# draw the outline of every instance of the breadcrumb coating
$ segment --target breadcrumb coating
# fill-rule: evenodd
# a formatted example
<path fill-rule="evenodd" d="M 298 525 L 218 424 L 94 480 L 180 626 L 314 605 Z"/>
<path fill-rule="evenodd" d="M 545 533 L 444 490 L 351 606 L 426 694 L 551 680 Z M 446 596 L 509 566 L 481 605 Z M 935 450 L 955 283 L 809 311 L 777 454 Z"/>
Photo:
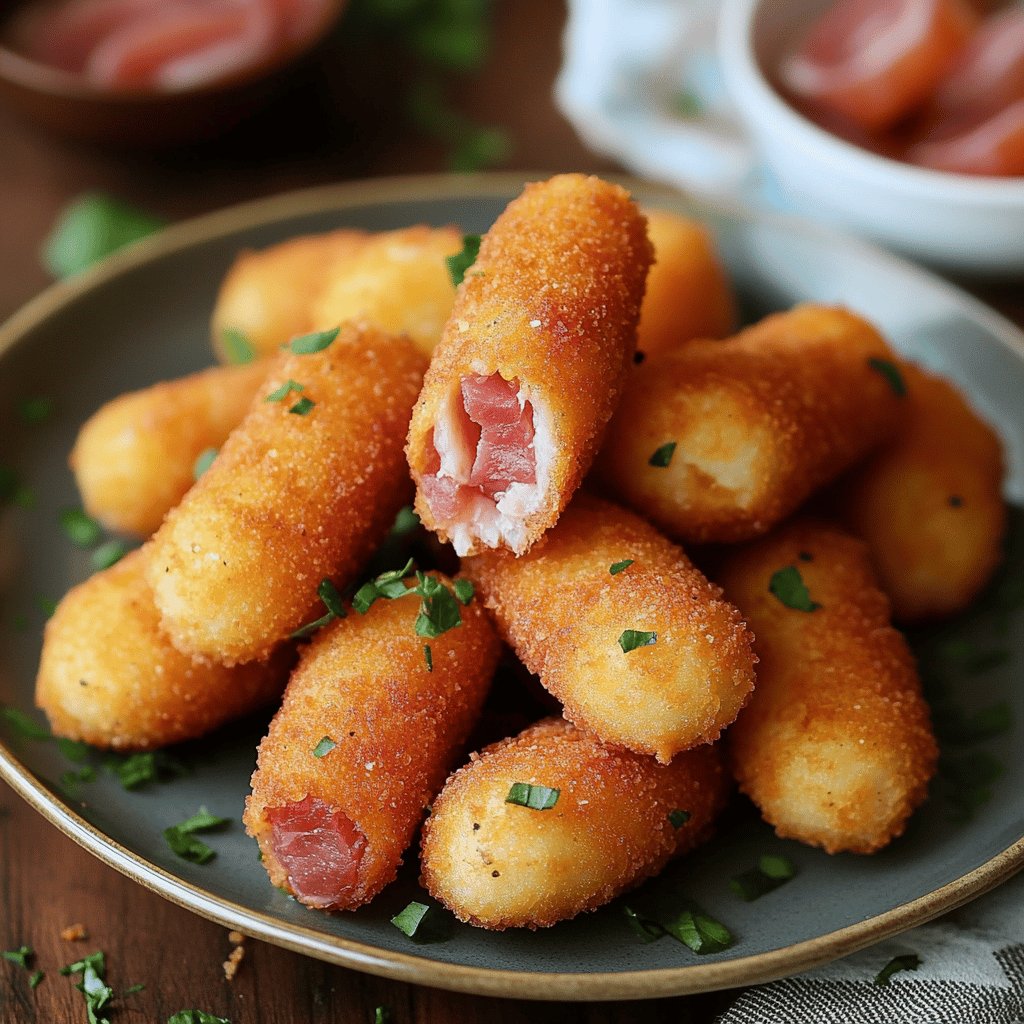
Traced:
<path fill-rule="evenodd" d="M 295 891 L 276 853 L 269 811 L 314 797 L 345 815 L 366 840 L 354 886 L 336 893 L 332 908 L 350 909 L 370 900 L 395 877 L 404 852 L 477 719 L 500 653 L 500 644 L 478 600 L 460 608 L 462 624 L 428 640 L 414 634 L 420 598 L 411 596 L 377 600 L 365 615 L 350 610 L 347 617 L 321 630 L 305 651 L 289 683 L 283 703 L 262 743 L 244 818 L 248 832 L 258 840 L 272 883 Z M 319 758 L 312 753 L 325 735 L 336 745 Z M 428 670 L 423 644 L 431 647 L 432 670 Z"/>
<path fill-rule="evenodd" d="M 907 388 L 902 420 L 897 434 L 842 485 L 839 498 L 842 517 L 849 527 L 867 542 L 884 591 L 890 596 L 896 621 L 913 622 L 953 615 L 967 608 L 986 584 L 1001 561 L 1008 512 L 1002 494 L 1004 467 L 1002 444 L 993 429 L 978 416 L 953 384 L 904 362 L 899 367 Z"/>
<path fill-rule="evenodd" d="M 423 829 L 420 882 L 460 920 L 493 930 L 546 927 L 594 909 L 659 872 L 669 860 L 705 842 L 728 794 L 728 782 L 718 747 L 706 746 L 687 752 L 665 766 L 653 759 L 603 745 L 593 736 L 560 719 L 547 719 L 516 736 L 486 749 L 448 779 Z M 558 789 L 558 801 L 548 810 L 539 810 L 505 802 L 515 782 Z M 668 819 L 672 811 L 687 811 L 691 817 L 679 828 Z"/>
<path fill-rule="evenodd" d="M 556 521 L 590 466 L 618 400 L 635 349 L 636 327 L 652 252 L 642 217 L 624 189 L 592 177 L 568 174 L 530 185 L 509 205 L 483 239 L 478 259 L 467 271 L 429 369 L 413 415 L 406 452 L 417 489 L 416 510 L 427 527 L 446 540 L 453 540 L 459 554 L 472 554 L 484 546 L 474 525 L 437 516 L 428 502 L 422 485 L 425 476 L 436 471 L 435 429 L 445 428 L 464 379 L 499 374 L 505 381 L 518 381 L 520 401 L 532 405 L 538 468 L 536 492 L 524 508 L 506 517 L 514 540 L 491 539 L 489 547 L 502 543 L 522 554 Z"/>
<path fill-rule="evenodd" d="M 895 430 L 901 402 L 884 375 L 869 363 L 870 359 L 892 362 L 895 358 L 885 341 L 869 323 L 844 309 L 804 304 L 787 313 L 772 315 L 725 342 L 693 341 L 648 359 L 632 376 L 597 465 L 597 474 L 610 492 L 682 542 L 735 542 L 761 535 L 792 512 L 817 489 L 843 472 Z M 650 464 L 655 452 L 674 444 L 667 466 Z"/>
<path fill-rule="evenodd" d="M 178 503 L 193 484 L 195 461 L 205 449 L 219 448 L 242 419 L 270 367 L 264 361 L 245 365 L 218 367 L 119 396 L 101 407 L 81 428 L 69 459 L 86 511 L 110 530 L 148 538 L 160 525 L 166 513 Z"/>
<path fill-rule="evenodd" d="M 682 751 L 715 740 L 736 717 L 754 687 L 753 639 L 737 611 L 686 557 L 683 551 L 634 514 L 588 495 L 580 493 L 540 544 L 519 559 L 504 551 L 488 551 L 463 561 L 463 569 L 476 584 L 502 635 L 520 659 L 563 704 L 565 717 L 604 740 L 668 762 Z M 654 632 L 656 641 L 625 653 L 618 642 L 626 629 Z M 633 563 L 612 576 L 611 566 L 627 560 Z"/>
<path fill-rule="evenodd" d="M 328 577 L 343 590 L 389 529 L 410 488 L 401 446 L 426 360 L 412 344 L 364 326 L 346 325 L 331 346 L 311 355 L 281 354 L 240 426 L 230 435 L 213 463 L 154 536 L 148 575 L 164 628 L 175 645 L 185 653 L 230 664 L 263 658 L 275 645 L 313 617 L 319 584 Z M 291 381 L 303 388 L 276 402 L 266 399 Z M 293 411 L 303 400 L 314 403 L 304 415 Z"/>
<path fill-rule="evenodd" d="M 257 709 L 277 698 L 283 690 L 292 656 L 286 648 L 276 652 L 270 660 L 229 668 L 213 663 L 195 662 L 175 649 L 159 628 L 159 616 L 143 571 L 151 550 L 147 545 L 68 591 L 47 623 L 36 685 L 36 703 L 46 714 L 55 735 L 101 747 L 126 750 L 148 750 L 201 736 L 231 719 Z"/>
<path fill-rule="evenodd" d="M 755 694 L 727 735 L 735 779 L 779 835 L 836 852 L 872 853 L 902 833 L 912 811 L 924 801 L 938 754 L 913 657 L 902 634 L 891 626 L 889 602 L 878 586 L 865 544 L 833 526 L 801 519 L 728 556 L 718 578 L 754 629 L 759 662 Z M 818 609 L 808 612 L 789 607 L 768 590 L 774 573 L 795 566 Z"/>

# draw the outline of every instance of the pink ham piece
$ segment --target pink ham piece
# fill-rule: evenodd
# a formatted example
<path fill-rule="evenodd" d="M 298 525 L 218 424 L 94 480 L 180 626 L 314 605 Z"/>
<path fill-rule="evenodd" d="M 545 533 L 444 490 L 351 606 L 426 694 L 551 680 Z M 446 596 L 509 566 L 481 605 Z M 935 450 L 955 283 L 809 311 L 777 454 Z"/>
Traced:
<path fill-rule="evenodd" d="M 274 853 L 287 873 L 289 885 L 297 898 L 308 906 L 324 909 L 342 906 L 357 886 L 359 866 L 367 839 L 344 814 L 323 800 L 308 796 L 301 800 L 265 810 L 271 826 L 271 842 Z"/>

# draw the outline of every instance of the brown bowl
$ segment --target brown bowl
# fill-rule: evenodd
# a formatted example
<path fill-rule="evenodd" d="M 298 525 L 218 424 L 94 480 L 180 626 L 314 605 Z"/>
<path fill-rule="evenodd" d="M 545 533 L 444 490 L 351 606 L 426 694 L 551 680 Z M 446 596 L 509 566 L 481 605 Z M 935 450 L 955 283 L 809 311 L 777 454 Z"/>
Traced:
<path fill-rule="evenodd" d="M 178 91 L 117 91 L 100 89 L 77 76 L 30 59 L 0 42 L 0 101 L 20 115 L 65 136 L 104 143 L 151 148 L 161 148 L 216 137 L 254 111 L 303 63 L 321 47 L 343 12 L 347 0 L 329 0 L 318 23 L 305 40 L 285 46 L 259 61 L 215 82 Z"/>

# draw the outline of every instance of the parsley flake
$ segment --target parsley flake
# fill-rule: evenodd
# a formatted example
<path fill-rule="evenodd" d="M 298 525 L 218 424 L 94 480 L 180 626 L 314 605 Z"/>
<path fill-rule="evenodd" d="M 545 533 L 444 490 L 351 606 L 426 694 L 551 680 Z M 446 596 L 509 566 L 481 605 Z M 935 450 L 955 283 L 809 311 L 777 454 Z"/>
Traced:
<path fill-rule="evenodd" d="M 504 802 L 540 811 L 551 809 L 556 805 L 560 795 L 560 789 L 525 783 L 517 782 L 512 784 Z"/>
<path fill-rule="evenodd" d="M 18 410 L 21 418 L 27 425 L 38 425 L 50 418 L 54 410 L 55 404 L 53 398 L 43 397 L 32 397 L 22 400 L 19 404 Z"/>
<path fill-rule="evenodd" d="M 193 468 L 193 476 L 194 480 L 198 480 L 211 466 L 218 453 L 218 449 L 214 447 L 210 447 L 203 450 L 196 459 Z"/>
<path fill-rule="evenodd" d="M 610 566 L 609 571 L 612 576 L 618 575 L 634 563 L 634 559 L 626 559 L 613 563 Z"/>
<path fill-rule="evenodd" d="M 631 629 L 627 629 L 623 631 L 618 640 L 619 645 L 624 653 L 628 653 L 638 648 L 656 644 L 657 640 L 657 633 L 652 631 L 647 631 Z"/>
<path fill-rule="evenodd" d="M 790 565 L 778 570 L 771 576 L 768 589 L 782 604 L 791 609 L 808 613 L 813 612 L 821 608 L 820 604 L 812 600 L 799 570 L 796 566 Z"/>
<path fill-rule="evenodd" d="M 797 875 L 795 865 L 787 858 L 776 855 L 764 855 L 759 858 L 757 866 L 730 879 L 730 889 L 745 902 L 751 902 L 773 891 Z"/>
<path fill-rule="evenodd" d="M 196 1009 L 180 1010 L 167 1019 L 167 1024 L 231 1024 L 230 1020 Z"/>
<path fill-rule="evenodd" d="M 391 923 L 404 934 L 415 941 L 423 943 L 439 941 L 446 937 L 442 916 L 436 908 L 413 900 L 401 911 L 391 919 Z"/>
<path fill-rule="evenodd" d="M 905 381 L 897 365 L 891 361 L 875 357 L 869 357 L 867 361 L 869 367 L 883 376 L 896 396 L 901 397 L 906 396 L 907 390 Z"/>
<path fill-rule="evenodd" d="M 91 554 L 91 563 L 97 571 L 108 569 L 122 559 L 133 548 L 127 542 L 114 538 L 106 541 L 99 545 Z"/>
<path fill-rule="evenodd" d="M 316 403 L 309 398 L 304 396 L 297 402 L 289 408 L 288 412 L 292 414 L 303 416 L 308 415 L 310 411 L 314 408 Z"/>
<path fill-rule="evenodd" d="M 290 635 L 292 639 L 303 639 L 311 635 L 319 629 L 335 619 L 347 617 L 341 595 L 336 586 L 329 578 L 325 577 L 318 586 L 318 595 L 327 610 L 325 614 L 316 620 L 296 630 Z"/>
<path fill-rule="evenodd" d="M 665 930 L 655 921 L 646 918 L 628 905 L 623 907 L 624 915 L 628 923 L 641 942 L 648 943 L 659 939 L 666 934 Z"/>
<path fill-rule="evenodd" d="M 61 975 L 82 974 L 82 980 L 76 987 L 83 993 L 89 1024 L 109 1024 L 109 1018 L 99 1016 L 99 1012 L 105 1008 L 113 997 L 113 989 L 106 985 L 103 979 L 105 971 L 105 958 L 102 951 L 97 951 L 81 960 L 62 968 Z"/>
<path fill-rule="evenodd" d="M 28 969 L 29 965 L 29 960 L 34 956 L 34 952 L 32 948 L 26 945 L 22 945 L 18 949 L 14 950 L 0 951 L 0 955 L 5 959 L 22 967 Z"/>
<path fill-rule="evenodd" d="M 472 600 L 475 594 L 475 587 L 471 580 L 460 578 L 454 581 L 454 592 L 456 597 L 464 606 L 468 606 Z"/>
<path fill-rule="evenodd" d="M 30 975 L 29 982 L 30 988 L 35 989 L 41 983 L 45 976 L 41 970 L 36 970 Z"/>
<path fill-rule="evenodd" d="M 374 1020 L 373 1024 L 390 1024 L 391 1020 L 391 1015 L 389 1010 L 382 1006 L 376 1006 L 374 1013 Z"/>
<path fill-rule="evenodd" d="M 463 236 L 463 244 L 460 252 L 446 257 L 446 263 L 452 284 L 457 287 L 463 282 L 466 273 L 476 260 L 479 252 L 481 241 L 481 235 L 468 234 Z"/>
<path fill-rule="evenodd" d="M 336 742 L 330 737 L 325 735 L 316 745 L 313 750 L 313 756 L 319 759 L 324 757 L 337 746 Z"/>
<path fill-rule="evenodd" d="M 428 672 L 433 672 L 433 660 L 431 648 L 429 644 L 424 644 L 423 649 L 426 666 Z"/>
<path fill-rule="evenodd" d="M 115 755 L 107 758 L 104 766 L 116 775 L 125 790 L 132 790 L 146 783 L 156 781 L 169 777 L 180 777 L 188 774 L 189 769 L 175 758 L 163 751 L 159 750 L 132 754 L 122 759 Z"/>
<path fill-rule="evenodd" d="M 444 583 L 435 577 L 417 571 L 416 575 L 418 584 L 414 591 L 422 597 L 421 606 L 414 625 L 414 630 L 417 636 L 435 638 L 462 623 L 458 602 L 453 594 Z"/>
<path fill-rule="evenodd" d="M 647 463 L 652 467 L 665 468 L 669 466 L 671 462 L 678 442 L 672 441 L 664 444 L 654 451 Z"/>
<path fill-rule="evenodd" d="M 404 580 L 412 570 L 414 562 L 411 557 L 402 568 L 384 572 L 361 586 L 354 596 L 352 602 L 354 609 L 364 615 L 378 598 L 385 598 L 392 599 L 406 596 L 411 590 L 405 586 Z"/>
<path fill-rule="evenodd" d="M 704 955 L 719 952 L 730 947 L 734 941 L 731 932 L 718 921 L 695 909 L 685 909 L 673 918 L 660 922 L 665 931 L 699 955 Z"/>
<path fill-rule="evenodd" d="M 225 328 L 221 335 L 224 351 L 229 364 L 242 365 L 252 363 L 256 357 L 255 347 L 249 337 L 243 330 L 235 328 Z"/>
<path fill-rule="evenodd" d="M 301 355 L 314 354 L 324 350 L 332 344 L 340 332 L 340 326 L 329 330 L 309 333 L 293 338 L 285 347 L 295 354 Z"/>
<path fill-rule="evenodd" d="M 289 378 L 282 384 L 265 397 L 264 401 L 268 403 L 277 403 L 282 401 L 293 391 L 299 393 L 304 391 L 304 385 Z"/>
<path fill-rule="evenodd" d="M 197 832 L 211 831 L 229 823 L 229 819 L 216 816 L 207 811 L 205 807 L 201 807 L 197 813 L 182 823 L 168 827 L 163 834 L 169 846 L 179 857 L 197 864 L 206 864 L 216 856 L 215 851 L 194 836 Z"/>
<path fill-rule="evenodd" d="M 47 727 L 38 723 L 27 714 L 19 709 L 11 707 L 5 707 L 0 710 L 0 714 L 16 732 L 24 738 L 36 740 L 47 740 L 51 738 L 51 733 Z"/>
<path fill-rule="evenodd" d="M 668 813 L 667 817 L 672 826 L 676 829 L 680 828 L 688 822 L 691 817 L 691 813 L 685 810 L 674 809 Z"/>
<path fill-rule="evenodd" d="M 60 525 L 68 538 L 77 546 L 85 549 L 94 547 L 101 541 L 103 534 L 102 528 L 99 523 L 80 508 L 69 507 L 61 510 L 59 516 Z"/>
<path fill-rule="evenodd" d="M 881 987 L 887 986 L 892 976 L 900 971 L 916 971 L 920 966 L 923 960 L 916 954 L 912 953 L 893 957 L 874 978 L 874 985 Z"/>

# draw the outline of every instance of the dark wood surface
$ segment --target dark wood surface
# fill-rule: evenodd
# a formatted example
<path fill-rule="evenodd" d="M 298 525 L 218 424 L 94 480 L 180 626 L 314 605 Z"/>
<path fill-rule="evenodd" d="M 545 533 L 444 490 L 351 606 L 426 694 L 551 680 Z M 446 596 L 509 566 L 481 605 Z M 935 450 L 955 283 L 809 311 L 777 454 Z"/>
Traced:
<path fill-rule="evenodd" d="M 362 975 L 250 940 L 237 977 L 229 985 L 220 966 L 232 948 L 227 931 L 162 900 L 105 866 L 71 842 L 0 784 L 0 950 L 31 944 L 47 979 L 32 992 L 20 967 L 0 960 L 0 1023 L 51 1024 L 86 1020 L 81 996 L 57 968 L 97 948 L 107 952 L 109 981 L 117 991 L 141 982 L 146 990 L 120 1001 L 111 1014 L 113 1022 L 163 1022 L 176 1010 L 196 1007 L 228 1018 L 235 1024 L 291 1024 L 295 1022 L 372 1022 L 377 1005 L 389 1008 L 393 1024 L 556 1024 L 624 1024 L 635 1021 L 707 1024 L 730 1002 L 728 992 L 634 1004 L 558 1004 L 497 1000 L 450 994 Z M 36 254 L 57 213 L 72 196 L 87 190 L 108 191 L 175 220 L 239 201 L 307 185 L 366 176 L 444 170 L 444 151 L 401 124 L 393 89 L 379 89 L 354 68 L 325 67 L 250 122 L 214 144 L 166 154 L 109 153 L 62 141 L 0 112 L 0 320 L 49 283 Z M 615 166 L 586 150 L 552 105 L 551 86 L 559 61 L 563 9 L 551 0 L 517 0 L 498 6 L 494 53 L 484 71 L 455 84 L 456 105 L 482 122 L 500 124 L 511 133 L 516 148 L 505 166 L 533 170 L 603 170 Z M 1024 295 L 1018 284 L 987 284 L 974 290 L 1024 324 Z M 88 928 L 89 940 L 69 943 L 59 936 L 63 927 L 80 922 Z M 379 74 L 394 77 L 397 69 L 384 64 Z"/>

